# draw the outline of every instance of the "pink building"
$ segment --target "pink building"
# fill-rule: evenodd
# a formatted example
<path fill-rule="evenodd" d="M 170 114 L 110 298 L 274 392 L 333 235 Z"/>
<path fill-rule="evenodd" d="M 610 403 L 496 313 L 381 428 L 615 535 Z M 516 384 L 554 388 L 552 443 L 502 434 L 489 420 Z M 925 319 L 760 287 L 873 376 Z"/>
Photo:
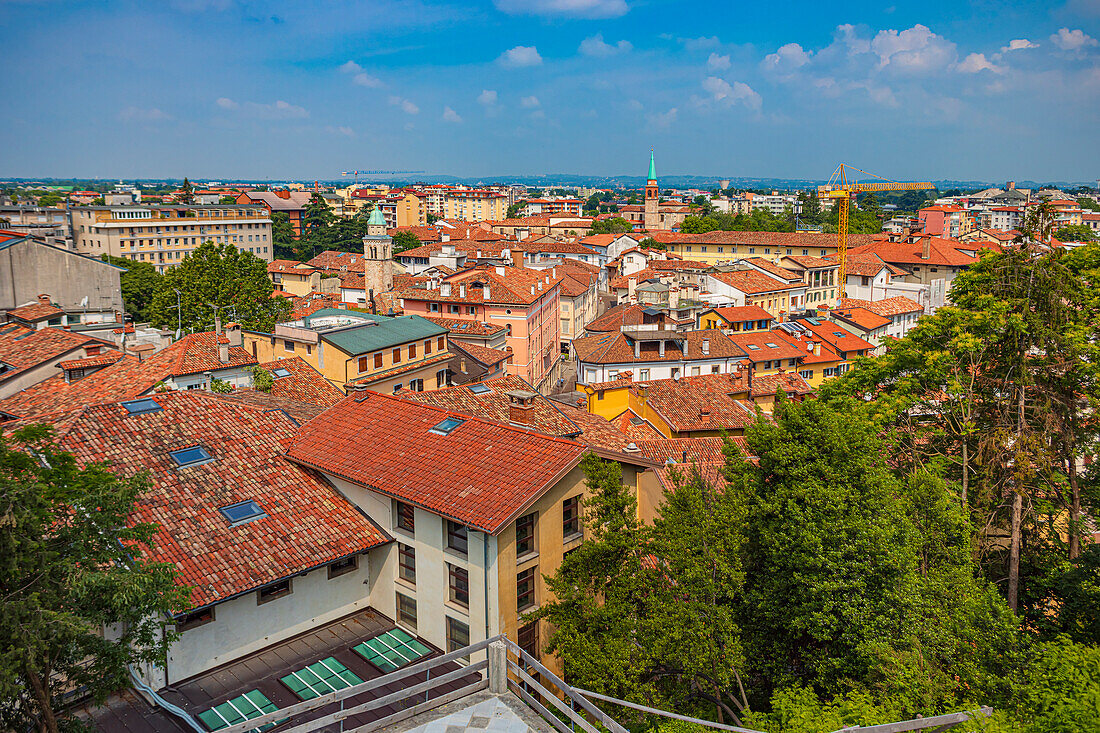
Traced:
<path fill-rule="evenodd" d="M 956 238 L 971 231 L 973 227 L 972 220 L 963 208 L 955 205 L 938 205 L 918 210 L 918 218 L 923 227 L 922 232 L 933 236 L 945 238 Z"/>
<path fill-rule="evenodd" d="M 480 265 L 428 283 L 426 287 L 408 288 L 395 294 L 404 301 L 404 314 L 482 322 L 504 327 L 507 331 L 506 343 L 514 352 L 508 373 L 519 375 L 540 391 L 554 386 L 561 373 L 560 334 L 560 280 L 552 270 L 535 271 L 524 267 Z"/>

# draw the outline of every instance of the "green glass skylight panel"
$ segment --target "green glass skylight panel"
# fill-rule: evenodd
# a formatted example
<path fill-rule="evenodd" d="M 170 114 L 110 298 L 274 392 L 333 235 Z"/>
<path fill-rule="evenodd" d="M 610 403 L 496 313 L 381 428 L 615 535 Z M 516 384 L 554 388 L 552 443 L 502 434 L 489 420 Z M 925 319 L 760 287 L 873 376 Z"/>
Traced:
<path fill-rule="evenodd" d="M 361 679 L 333 657 L 329 657 L 283 677 L 279 680 L 303 701 L 362 683 Z"/>
<path fill-rule="evenodd" d="M 393 629 L 353 647 L 353 651 L 384 672 L 391 672 L 431 653 L 431 649 L 411 635 L 401 629 Z"/>
<path fill-rule="evenodd" d="M 239 697 L 233 699 L 198 714 L 200 721 L 211 731 L 216 731 L 241 722 L 254 719 L 271 712 L 278 710 L 277 706 L 273 703 L 259 690 L 253 690 Z M 279 721 L 258 727 L 253 731 L 266 731 L 285 721 Z"/>

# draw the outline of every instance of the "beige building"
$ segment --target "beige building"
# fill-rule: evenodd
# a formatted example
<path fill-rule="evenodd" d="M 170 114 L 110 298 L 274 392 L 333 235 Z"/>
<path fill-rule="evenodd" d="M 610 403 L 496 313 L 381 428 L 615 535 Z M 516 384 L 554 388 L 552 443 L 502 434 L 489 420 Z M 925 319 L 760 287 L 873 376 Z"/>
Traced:
<path fill-rule="evenodd" d="M 446 191 L 443 197 L 443 218 L 475 222 L 488 220 L 497 221 L 504 219 L 507 212 L 507 195 L 480 189 L 456 189 Z"/>
<path fill-rule="evenodd" d="M 249 252 L 268 262 L 273 259 L 272 224 L 268 211 L 263 206 L 242 204 L 225 205 L 121 206 L 79 207 L 70 210 L 70 218 L 74 249 L 79 253 L 95 257 L 106 255 L 154 264 L 160 272 L 178 263 L 207 240 L 219 244 L 231 244 L 241 251 Z"/>

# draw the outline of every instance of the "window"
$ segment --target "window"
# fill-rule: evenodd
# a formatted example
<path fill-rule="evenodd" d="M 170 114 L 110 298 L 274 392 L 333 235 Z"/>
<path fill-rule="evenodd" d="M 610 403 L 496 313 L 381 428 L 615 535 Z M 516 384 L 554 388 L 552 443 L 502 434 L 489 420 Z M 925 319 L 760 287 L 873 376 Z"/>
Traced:
<path fill-rule="evenodd" d="M 263 509 L 254 500 L 249 500 L 220 508 L 219 512 L 230 522 L 230 526 L 235 526 L 263 518 L 267 516 Z"/>
<path fill-rule="evenodd" d="M 424 341 L 424 352 L 426 356 L 432 353 L 432 342 L 430 339 Z"/>
<path fill-rule="evenodd" d="M 535 621 L 520 627 L 518 634 L 518 646 L 534 658 L 539 658 L 539 647 L 538 622 Z"/>
<path fill-rule="evenodd" d="M 831 377 L 835 376 L 837 372 L 836 368 L 823 368 L 823 377 Z"/>
<path fill-rule="evenodd" d="M 469 586 L 468 571 L 464 568 L 448 563 L 448 577 L 449 597 L 450 601 L 465 607 L 469 607 Z"/>
<path fill-rule="evenodd" d="M 369 358 L 364 356 L 358 359 L 358 371 L 361 373 L 365 372 L 369 370 Z"/>
<path fill-rule="evenodd" d="M 424 384 L 422 379 L 417 378 L 417 379 L 410 380 L 409 387 L 409 391 L 420 392 L 424 392 Z"/>
<path fill-rule="evenodd" d="M 409 344 L 408 349 L 408 355 L 409 359 L 415 358 L 417 354 L 417 345 L 415 342 Z"/>
<path fill-rule="evenodd" d="M 262 692 L 254 689 L 238 697 L 199 713 L 197 717 L 210 731 L 216 731 L 242 722 L 260 717 L 268 713 L 278 710 L 278 706 L 269 700 Z M 253 729 L 261 731 L 267 730 L 286 721 L 282 720 Z"/>
<path fill-rule="evenodd" d="M 397 528 L 410 533 L 414 533 L 415 521 L 415 512 L 413 506 L 402 502 L 397 502 L 396 515 L 397 518 L 396 523 Z"/>
<path fill-rule="evenodd" d="M 448 371 L 445 369 L 436 372 L 436 389 L 446 386 L 448 379 Z"/>
<path fill-rule="evenodd" d="M 448 435 L 466 421 L 464 419 L 455 417 L 449 417 L 434 426 L 429 432 L 441 435 Z"/>
<path fill-rule="evenodd" d="M 146 398 L 121 403 L 130 415 L 144 414 L 159 411 L 163 408 L 154 400 L 150 398 Z"/>
<path fill-rule="evenodd" d="M 257 604 L 263 604 L 291 594 L 292 590 L 291 579 L 286 579 L 261 588 L 257 592 Z"/>
<path fill-rule="evenodd" d="M 720 373 L 720 366 L 718 365 L 712 365 L 711 370 L 711 374 L 716 374 Z"/>
<path fill-rule="evenodd" d="M 448 312 L 454 314 L 460 313 L 460 306 L 452 304 L 448 306 Z"/>
<path fill-rule="evenodd" d="M 446 632 L 447 644 L 447 652 L 453 652 L 470 645 L 469 625 L 447 616 L 447 628 Z"/>
<path fill-rule="evenodd" d="M 171 452 L 170 456 L 179 467 L 185 467 L 209 462 L 214 459 L 205 448 L 201 446 L 195 446 L 188 448 Z"/>
<path fill-rule="evenodd" d="M 277 368 L 272 372 L 275 379 L 277 379 L 286 377 L 291 375 L 290 371 L 284 368 Z"/>
<path fill-rule="evenodd" d="M 649 379 L 650 369 L 639 369 L 639 377 L 643 382 Z"/>
<path fill-rule="evenodd" d="M 429 312 L 433 312 L 436 313 L 440 312 L 440 304 L 432 302 L 433 303 L 428 303 L 428 308 Z"/>
<path fill-rule="evenodd" d="M 457 522 L 447 520 L 447 548 L 465 555 L 468 550 L 468 540 L 467 527 Z"/>
<path fill-rule="evenodd" d="M 397 591 L 396 596 L 397 622 L 414 631 L 417 629 L 417 613 L 416 600 Z"/>
<path fill-rule="evenodd" d="M 533 512 L 519 518 L 516 523 L 516 554 L 517 558 L 536 551 L 535 530 L 537 516 L 537 512 Z"/>
<path fill-rule="evenodd" d="M 394 348 L 392 351 L 392 360 L 394 364 L 400 363 L 401 359 L 401 353 L 400 348 Z"/>
<path fill-rule="evenodd" d="M 383 367 L 383 352 L 379 352 L 374 355 L 374 368 L 379 369 Z"/>
<path fill-rule="evenodd" d="M 399 543 L 398 544 L 399 578 L 413 585 L 416 585 L 416 563 L 415 550 L 412 546 Z"/>
<path fill-rule="evenodd" d="M 580 495 L 563 500 L 563 538 L 571 538 L 579 534 L 581 530 L 580 525 Z"/>
<path fill-rule="evenodd" d="M 393 388 L 392 393 L 396 395 L 400 392 L 403 386 L 402 383 L 396 383 Z"/>
<path fill-rule="evenodd" d="M 356 570 L 358 566 L 358 555 L 352 555 L 332 562 L 328 566 L 328 579 L 332 579 Z"/>
<path fill-rule="evenodd" d="M 295 345 L 293 341 L 288 340 L 284 340 L 284 347 L 285 351 L 291 352 L 295 352 Z"/>
<path fill-rule="evenodd" d="M 212 605 L 211 607 L 179 616 L 176 620 L 176 631 L 181 632 L 186 631 L 211 622 L 215 620 L 215 610 Z"/>
<path fill-rule="evenodd" d="M 799 372 L 799 376 L 806 380 L 809 380 L 813 378 L 814 374 L 814 370 L 803 370 Z"/>
<path fill-rule="evenodd" d="M 329 657 L 280 678 L 282 683 L 303 701 L 313 699 L 332 692 L 363 683 L 362 679 L 333 657 Z"/>
<path fill-rule="evenodd" d="M 517 611 L 520 612 L 526 611 L 535 605 L 535 589 L 536 567 L 531 567 L 517 574 Z"/>
<path fill-rule="evenodd" d="M 445 347 L 445 336 L 439 336 L 437 340 L 437 346 L 439 350 L 443 350 Z"/>

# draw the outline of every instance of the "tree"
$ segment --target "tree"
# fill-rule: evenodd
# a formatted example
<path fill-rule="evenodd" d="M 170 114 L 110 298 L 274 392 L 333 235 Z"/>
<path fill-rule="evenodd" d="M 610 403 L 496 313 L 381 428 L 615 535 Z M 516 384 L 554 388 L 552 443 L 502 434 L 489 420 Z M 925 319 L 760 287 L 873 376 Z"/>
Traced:
<path fill-rule="evenodd" d="M 290 315 L 290 302 L 283 297 L 272 298 L 274 287 L 267 274 L 266 263 L 251 253 L 239 251 L 231 245 L 219 245 L 208 241 L 185 258 L 181 264 L 166 271 L 148 309 L 150 322 L 159 327 L 175 327 L 177 322 L 177 302 L 181 304 L 182 330 L 206 331 L 214 321 L 214 312 L 210 304 L 227 308 L 221 314 L 223 322 L 234 320 L 247 329 L 270 332 L 276 323 Z M 180 291 L 179 301 L 175 290 Z"/>
<path fill-rule="evenodd" d="M 667 250 L 667 245 L 666 245 L 651 237 L 646 237 L 639 242 L 639 247 L 662 250 Z"/>
<path fill-rule="evenodd" d="M 166 617 L 188 607 L 190 591 L 177 585 L 174 565 L 145 561 L 139 548 L 151 545 L 157 526 L 129 521 L 136 501 L 149 486 L 146 476 L 117 477 L 100 464 L 78 466 L 73 456 L 58 449 L 47 426 L 31 426 L 0 442 L 0 566 L 0 689 L 0 727 L 11 730 L 59 731 L 60 695 L 72 686 L 85 686 L 98 704 L 110 693 L 129 684 L 127 665 L 162 661 L 176 634 Z M 108 625 L 115 632 L 108 636 L 99 632 Z"/>
<path fill-rule="evenodd" d="M 633 225 L 628 221 L 621 217 L 615 217 L 613 218 L 593 221 L 591 229 L 591 234 L 625 233 L 633 230 Z"/>
<path fill-rule="evenodd" d="M 295 237 L 293 227 L 286 212 L 273 212 L 272 217 L 272 233 L 273 251 L 277 258 L 287 259 L 293 256 Z"/>
<path fill-rule="evenodd" d="M 1076 199 L 1077 203 L 1084 209 L 1094 211 L 1100 211 L 1100 203 L 1090 198 L 1081 197 Z"/>
<path fill-rule="evenodd" d="M 419 247 L 421 243 L 418 237 L 412 231 L 402 230 L 393 235 L 393 254 L 398 254 L 405 251 Z"/>
<path fill-rule="evenodd" d="M 521 210 L 527 205 L 527 201 L 521 200 L 508 206 L 506 217 L 510 219 L 518 217 Z"/>
<path fill-rule="evenodd" d="M 274 377 L 271 372 L 257 365 L 250 370 L 253 377 L 253 388 L 260 392 L 270 392 L 274 385 Z"/>
<path fill-rule="evenodd" d="M 333 224 L 335 217 L 322 196 L 318 193 L 314 192 L 304 210 L 302 220 L 302 238 L 311 237 L 316 233 L 322 231 Z"/>
<path fill-rule="evenodd" d="M 230 195 L 226 195 L 219 198 L 219 203 L 223 205 L 233 204 L 236 202 L 236 198 Z"/>
<path fill-rule="evenodd" d="M 152 263 L 134 261 L 124 258 L 103 255 L 102 259 L 106 262 L 126 270 L 120 276 L 120 282 L 123 300 L 125 309 L 135 321 L 146 321 L 148 317 L 148 308 L 156 291 L 159 287 L 162 276 Z"/>
<path fill-rule="evenodd" d="M 704 233 L 720 229 L 718 220 L 713 217 L 702 217 L 693 215 L 685 217 L 680 226 L 681 233 Z"/>
<path fill-rule="evenodd" d="M 188 178 L 185 177 L 179 195 L 180 202 L 186 204 L 194 204 L 194 189 Z"/>
<path fill-rule="evenodd" d="M 1090 242 L 1097 241 L 1097 235 L 1088 225 L 1081 224 L 1077 225 L 1067 225 L 1056 229 L 1053 233 L 1054 238 L 1064 242 Z"/>

